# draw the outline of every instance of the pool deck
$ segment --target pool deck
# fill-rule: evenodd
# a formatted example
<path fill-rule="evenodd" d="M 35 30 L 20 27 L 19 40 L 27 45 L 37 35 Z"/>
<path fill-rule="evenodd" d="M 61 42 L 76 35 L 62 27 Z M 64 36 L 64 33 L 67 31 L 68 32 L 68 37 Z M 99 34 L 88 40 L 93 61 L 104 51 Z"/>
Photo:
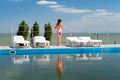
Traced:
<path fill-rule="evenodd" d="M 61 46 L 55 46 L 43 47 L 35 47 L 38 48 L 66 48 L 68 47 L 63 45 Z M 12 48 L 10 46 L 0 46 L 0 49 Z M 33 48 L 31 47 L 21 47 L 23 48 Z M 16 47 L 19 48 L 20 48 L 20 47 Z"/>
<path fill-rule="evenodd" d="M 70 47 L 65 45 L 57 46 L 51 45 L 53 46 L 45 47 L 36 47 L 39 48 L 70 48 Z M 104 44 L 106 45 L 101 45 L 101 47 L 120 47 L 120 44 Z M 12 48 L 10 46 L 0 46 L 0 49 Z M 25 48 L 33 48 L 31 47 L 22 47 Z M 18 46 L 18 48 L 19 48 L 19 47 Z"/>

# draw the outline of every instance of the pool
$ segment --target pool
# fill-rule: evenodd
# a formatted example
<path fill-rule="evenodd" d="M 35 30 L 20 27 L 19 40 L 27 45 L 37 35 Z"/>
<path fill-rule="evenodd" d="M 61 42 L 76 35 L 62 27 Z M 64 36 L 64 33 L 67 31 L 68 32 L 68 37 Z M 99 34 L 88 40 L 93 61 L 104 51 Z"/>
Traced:
<path fill-rule="evenodd" d="M 76 53 L 74 54 L 59 54 L 62 58 L 62 63 L 63 71 L 60 73 L 57 69 L 56 67 L 57 65 L 58 54 L 49 54 L 31 55 L 18 55 L 8 56 L 9 55 L 2 56 L 1 54 L 0 59 L 0 80 L 119 80 L 120 78 L 119 73 L 120 75 L 120 54 L 106 54 L 102 53 L 98 54 L 93 54 L 89 53 L 85 54 L 86 53 L 80 54 L 76 54 Z M 85 56 L 86 54 L 86 58 Z"/>
<path fill-rule="evenodd" d="M 120 46 L 116 47 L 110 46 L 112 47 L 78 47 L 70 48 L 72 47 L 62 48 L 10 48 L 0 49 L 0 80 L 46 80 L 50 79 L 55 80 L 119 80 L 120 78 L 119 73 L 120 75 Z M 61 56 L 62 64 L 62 72 L 60 67 L 60 69 L 59 70 L 57 66 L 58 62 L 58 56 Z"/>
<path fill-rule="evenodd" d="M 90 48 L 89 47 L 83 48 L 58 48 L 33 48 L 12 48 L 0 49 L 0 80 L 120 80 L 120 47 L 118 46 L 114 47 L 112 46 L 110 47 L 106 46 L 108 47 L 104 47 L 94 48 L 96 47 Z M 109 39 L 106 35 L 108 34 L 100 34 L 99 32 L 99 39 L 102 39 L 104 44 L 108 43 L 113 44 L 113 41 L 116 41 L 119 45 L 120 41 L 120 34 L 116 33 L 115 34 L 111 33 L 109 35 Z M 1 41 L 0 45 L 4 45 L 8 46 L 10 41 L 11 41 L 11 35 L 2 34 L 1 36 L 0 43 Z M 60 74 L 56 68 L 58 55 L 58 54 L 62 56 L 63 66 L 63 72 L 61 73 Z M 74 36 L 88 36 L 88 34 L 76 33 L 71 34 Z M 68 36 L 70 36 L 69 33 L 65 34 L 64 32 L 63 37 L 64 39 L 62 43 L 65 44 L 66 44 L 66 42 L 65 38 Z M 56 43 L 57 37 L 56 39 L 54 38 L 58 35 L 54 34 L 53 33 L 54 39 L 52 40 L 52 44 L 58 44 Z M 44 60 L 45 59 L 38 59 L 42 57 L 40 56 L 45 56 L 46 54 L 49 55 L 49 58 Z M 96 34 L 93 33 L 93 35 L 91 32 L 90 36 L 95 39 L 96 38 Z"/>
<path fill-rule="evenodd" d="M 120 51 L 120 46 L 112 47 L 108 47 L 110 46 L 106 47 L 71 47 L 61 48 L 63 47 L 59 48 L 12 48 L 0 49 L 0 55 L 32 55 L 47 54 L 67 54 L 78 53 L 82 53 L 80 54 L 85 53 L 90 53 L 94 54 L 95 53 L 107 53 L 105 54 L 110 53 L 108 54 L 113 53 L 111 54 L 115 53 L 119 53 Z"/>

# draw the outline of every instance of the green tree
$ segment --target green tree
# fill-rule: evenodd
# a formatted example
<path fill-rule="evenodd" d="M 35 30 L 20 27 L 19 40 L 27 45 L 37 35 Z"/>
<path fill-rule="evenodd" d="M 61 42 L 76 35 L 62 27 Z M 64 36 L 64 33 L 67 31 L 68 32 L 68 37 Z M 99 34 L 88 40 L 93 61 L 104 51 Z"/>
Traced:
<path fill-rule="evenodd" d="M 44 25 L 45 33 L 44 31 L 44 36 L 46 39 L 47 40 L 51 41 L 52 35 L 52 28 L 50 23 Z"/>
<path fill-rule="evenodd" d="M 39 36 L 40 35 L 39 26 L 39 25 L 36 21 L 33 25 L 33 27 L 32 27 L 30 36 L 31 38 L 31 42 L 33 42 L 33 37 L 35 36 Z"/>
<path fill-rule="evenodd" d="M 28 33 L 29 29 L 28 23 L 27 25 L 26 22 L 23 20 L 19 25 L 18 32 L 17 30 L 17 35 L 22 35 L 26 41 L 26 39 L 27 39 L 29 31 Z"/>
<path fill-rule="evenodd" d="M 32 33 L 31 31 L 32 34 L 31 35 L 32 37 L 37 36 L 41 35 L 40 34 L 39 29 L 39 25 L 36 21 L 33 25 L 32 30 L 31 28 Z"/>

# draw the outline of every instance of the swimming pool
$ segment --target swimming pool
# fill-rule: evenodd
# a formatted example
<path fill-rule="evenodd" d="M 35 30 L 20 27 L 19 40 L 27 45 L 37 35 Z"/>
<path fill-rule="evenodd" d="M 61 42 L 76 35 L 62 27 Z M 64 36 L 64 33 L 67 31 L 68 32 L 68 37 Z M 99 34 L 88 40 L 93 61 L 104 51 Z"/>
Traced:
<path fill-rule="evenodd" d="M 105 54 L 110 53 L 108 54 L 113 53 L 111 54 L 115 53 L 119 53 L 120 51 L 120 47 L 119 46 L 117 47 L 73 47 L 59 48 L 12 48 L 0 49 L 0 55 L 32 55 L 47 54 L 67 54 L 78 53 L 82 53 L 80 54 L 85 53 L 94 53 L 92 54 L 97 53 L 107 53 Z"/>
<path fill-rule="evenodd" d="M 46 54 L 36 55 L 23 55 L 15 56 L 17 55 L 9 56 L 0 56 L 0 80 L 50 80 L 48 79 L 57 80 L 119 80 L 120 78 L 119 73 L 120 75 L 120 54 L 100 54 L 99 58 L 94 57 L 95 54 L 91 55 L 90 53 L 89 56 L 93 56 L 92 57 L 88 57 L 87 59 L 79 56 L 82 54 L 78 54 L 74 53 L 76 54 L 58 54 L 62 56 L 63 72 L 59 73 L 56 67 L 57 63 L 57 61 L 58 55 L 56 54 L 48 54 L 49 56 L 48 60 L 47 57 L 42 58 L 41 56 L 46 56 Z M 86 53 L 82 53 L 84 54 Z M 87 55 L 89 54 L 86 54 Z"/>
<path fill-rule="evenodd" d="M 120 78 L 119 74 L 120 72 L 120 68 L 119 70 L 120 64 L 120 47 L 72 47 L 68 47 L 66 48 L 12 48 L 0 49 L 0 80 L 46 80 L 50 79 L 55 80 L 96 80 L 119 80 Z M 62 70 L 64 71 L 60 72 L 57 68 L 57 63 L 58 55 L 61 55 L 62 59 Z"/>

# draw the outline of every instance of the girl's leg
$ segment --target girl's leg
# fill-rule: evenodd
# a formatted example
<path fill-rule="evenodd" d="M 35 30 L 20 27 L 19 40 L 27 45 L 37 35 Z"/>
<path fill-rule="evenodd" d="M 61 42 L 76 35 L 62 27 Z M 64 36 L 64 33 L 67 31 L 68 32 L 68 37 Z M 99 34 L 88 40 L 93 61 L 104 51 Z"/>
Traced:
<path fill-rule="evenodd" d="M 62 38 L 61 40 L 62 36 L 62 32 L 60 35 L 60 40 L 59 41 L 61 46 L 61 42 Z"/>
<path fill-rule="evenodd" d="M 60 34 L 58 32 L 58 46 L 60 46 Z"/>
<path fill-rule="evenodd" d="M 60 33 L 58 33 L 58 46 L 62 45 L 61 44 L 61 38 L 62 34 Z"/>

